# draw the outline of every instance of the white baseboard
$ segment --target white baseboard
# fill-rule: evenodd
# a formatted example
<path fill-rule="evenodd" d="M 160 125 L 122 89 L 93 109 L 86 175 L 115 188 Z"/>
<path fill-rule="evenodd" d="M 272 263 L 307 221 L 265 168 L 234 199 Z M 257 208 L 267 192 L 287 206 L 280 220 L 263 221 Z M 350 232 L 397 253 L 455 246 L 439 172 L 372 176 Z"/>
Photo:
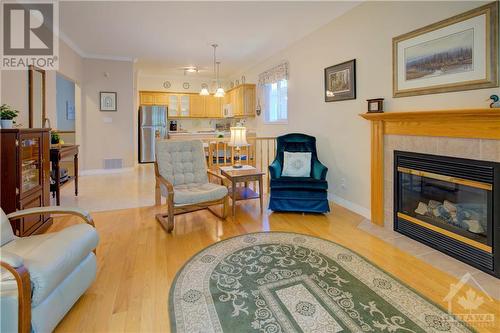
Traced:
<path fill-rule="evenodd" d="M 352 211 L 370 220 L 371 218 L 371 210 L 352 202 L 338 196 L 332 193 L 329 193 L 328 196 L 330 201 L 332 201 L 339 205 Z"/>
<path fill-rule="evenodd" d="M 95 169 L 83 170 L 79 172 L 79 176 L 97 175 L 110 174 L 114 174 L 127 172 L 134 171 L 135 167 L 128 167 L 130 168 L 110 169 Z"/>

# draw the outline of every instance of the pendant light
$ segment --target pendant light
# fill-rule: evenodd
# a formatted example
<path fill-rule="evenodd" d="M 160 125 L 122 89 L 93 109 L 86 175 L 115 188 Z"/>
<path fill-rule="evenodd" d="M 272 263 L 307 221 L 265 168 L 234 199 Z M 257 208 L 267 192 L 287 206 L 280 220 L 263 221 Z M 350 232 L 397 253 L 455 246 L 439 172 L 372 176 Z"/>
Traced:
<path fill-rule="evenodd" d="M 219 72 L 220 62 L 216 62 L 217 74 L 217 79 L 216 77 L 218 87 L 215 92 L 214 97 L 220 98 L 224 97 L 225 93 L 224 89 L 221 87 L 219 79 Z"/>
<path fill-rule="evenodd" d="M 208 90 L 208 86 L 206 84 L 202 84 L 202 88 L 199 94 L 202 96 L 209 96 L 210 94 Z"/>
<path fill-rule="evenodd" d="M 214 54 L 213 58 L 214 62 L 214 76 L 216 81 L 217 87 L 217 88 L 214 94 L 214 97 L 219 98 L 224 97 L 225 93 L 223 88 L 221 87 L 219 78 L 219 74 L 220 62 L 217 61 L 216 54 L 216 49 L 218 46 L 218 44 L 213 44 L 210 46 L 212 46 L 214 50 Z M 199 95 L 205 95 L 205 91 L 204 92 L 203 88 Z"/>

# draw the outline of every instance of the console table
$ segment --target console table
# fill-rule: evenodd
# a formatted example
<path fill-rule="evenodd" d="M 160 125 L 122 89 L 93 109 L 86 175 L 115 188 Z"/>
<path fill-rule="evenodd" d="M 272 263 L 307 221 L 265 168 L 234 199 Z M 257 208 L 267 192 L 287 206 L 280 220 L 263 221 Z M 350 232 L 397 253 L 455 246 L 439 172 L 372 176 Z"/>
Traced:
<path fill-rule="evenodd" d="M 63 145 L 59 146 L 52 146 L 50 150 L 50 158 L 51 164 L 55 174 L 54 185 L 53 183 L 56 200 L 56 205 L 60 205 L 60 189 L 61 185 L 60 180 L 60 161 L 65 157 L 69 156 L 73 156 L 74 162 L 74 176 L 67 181 L 74 179 L 75 191 L 75 196 L 79 195 L 78 194 L 78 159 L 79 145 Z M 52 190 L 52 183 L 51 185 L 51 192 Z"/>

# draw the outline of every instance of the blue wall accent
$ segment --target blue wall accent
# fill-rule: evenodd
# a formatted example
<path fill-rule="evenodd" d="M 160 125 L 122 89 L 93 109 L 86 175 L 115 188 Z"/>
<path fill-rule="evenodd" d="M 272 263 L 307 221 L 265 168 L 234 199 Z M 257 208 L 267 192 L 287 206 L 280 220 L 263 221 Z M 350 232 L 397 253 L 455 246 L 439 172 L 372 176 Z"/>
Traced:
<path fill-rule="evenodd" d="M 75 130 L 75 120 L 67 119 L 67 104 L 72 108 L 74 115 L 75 105 L 75 83 L 66 79 L 57 73 L 56 78 L 56 84 L 57 116 L 57 129 L 60 130 L 71 131 Z"/>

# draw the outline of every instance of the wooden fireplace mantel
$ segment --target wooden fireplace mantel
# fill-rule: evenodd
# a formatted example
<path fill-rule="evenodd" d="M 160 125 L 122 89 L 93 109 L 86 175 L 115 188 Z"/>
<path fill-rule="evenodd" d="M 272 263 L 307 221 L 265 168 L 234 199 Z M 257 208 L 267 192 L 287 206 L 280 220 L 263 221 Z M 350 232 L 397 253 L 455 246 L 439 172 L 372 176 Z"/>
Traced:
<path fill-rule="evenodd" d="M 384 225 L 384 135 L 404 135 L 464 138 L 495 139 L 500 140 L 500 109 L 461 109 L 459 110 L 445 110 L 375 113 L 360 114 L 365 119 L 371 121 L 371 222 L 377 224 Z"/>

